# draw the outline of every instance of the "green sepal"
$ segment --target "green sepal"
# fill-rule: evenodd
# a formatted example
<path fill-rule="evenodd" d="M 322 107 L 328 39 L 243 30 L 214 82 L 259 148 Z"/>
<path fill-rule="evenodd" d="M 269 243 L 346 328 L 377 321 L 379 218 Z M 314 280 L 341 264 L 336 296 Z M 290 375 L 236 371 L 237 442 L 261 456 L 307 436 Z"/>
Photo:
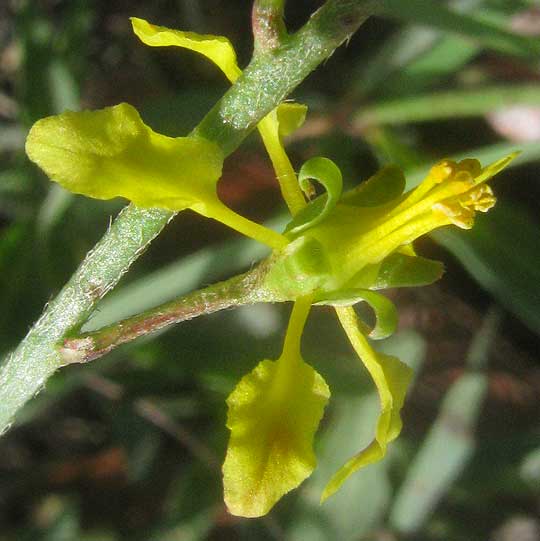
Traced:
<path fill-rule="evenodd" d="M 311 179 L 317 180 L 325 189 L 327 192 L 320 196 L 298 213 L 286 228 L 285 232 L 290 235 L 295 236 L 304 231 L 313 227 L 325 219 L 337 204 L 341 197 L 343 185 L 341 172 L 334 162 L 324 157 L 315 157 L 305 162 L 301 168 L 298 175 L 298 181 L 303 191 L 308 195 L 312 195 L 312 190 Z"/>
<path fill-rule="evenodd" d="M 374 327 L 369 334 L 370 338 L 377 340 L 386 338 L 395 332 L 398 322 L 398 313 L 396 307 L 388 298 L 381 294 L 364 289 L 343 289 L 338 291 L 323 295 L 316 298 L 315 305 L 330 305 L 340 307 L 353 305 L 363 301 L 367 303 L 373 310 L 375 314 L 376 322 Z"/>
<path fill-rule="evenodd" d="M 398 166 L 390 165 L 383 168 L 357 187 L 344 194 L 342 201 L 345 204 L 362 207 L 375 207 L 387 204 L 403 194 L 406 184 L 406 180 L 402 171 Z"/>
<path fill-rule="evenodd" d="M 394 252 L 379 263 L 366 266 L 346 284 L 346 288 L 362 288 L 376 290 L 403 287 L 413 287 L 429 285 L 440 279 L 444 271 L 444 266 L 441 262 L 418 256 L 412 256 Z"/>
<path fill-rule="evenodd" d="M 266 263 L 267 268 L 262 287 L 264 289 L 275 297 L 275 302 L 294 300 L 324 287 L 331 276 L 331 266 L 321 244 L 314 238 L 307 236 L 303 236 L 293 241 L 282 250 L 271 257 Z"/>

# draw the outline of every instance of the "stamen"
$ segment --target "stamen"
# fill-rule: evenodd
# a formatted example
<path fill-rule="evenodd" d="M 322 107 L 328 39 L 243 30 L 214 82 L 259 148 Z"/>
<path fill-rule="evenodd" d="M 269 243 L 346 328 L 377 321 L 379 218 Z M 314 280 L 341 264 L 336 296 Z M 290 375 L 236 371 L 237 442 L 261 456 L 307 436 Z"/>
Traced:
<path fill-rule="evenodd" d="M 456 163 L 450 160 L 443 160 L 432 167 L 427 176 L 416 189 L 411 192 L 409 196 L 396 207 L 388 216 L 393 216 L 398 214 L 407 208 L 421 200 L 434 186 L 440 184 L 451 177 L 455 172 L 457 167 Z"/>
<path fill-rule="evenodd" d="M 486 212 L 495 205 L 496 199 L 491 188 L 487 185 L 483 184 L 459 197 L 440 202 L 433 206 L 434 211 L 442 213 L 453 222 L 457 226 L 463 229 L 468 229 L 472 228 L 476 211 L 482 212 Z"/>
<path fill-rule="evenodd" d="M 458 163 L 458 169 L 469 172 L 473 178 L 477 177 L 481 173 L 482 169 L 480 162 L 476 159 L 471 158 L 467 158 Z"/>
<path fill-rule="evenodd" d="M 375 242 L 359 242 L 347 255 L 346 264 L 357 265 L 359 258 L 368 263 L 374 263 L 379 261 L 395 250 L 402 246 L 409 244 L 418 238 L 437 228 L 453 223 L 451 217 L 441 212 L 433 212 L 429 208 L 429 212 L 423 214 L 405 223 L 399 228 L 389 231 Z"/>

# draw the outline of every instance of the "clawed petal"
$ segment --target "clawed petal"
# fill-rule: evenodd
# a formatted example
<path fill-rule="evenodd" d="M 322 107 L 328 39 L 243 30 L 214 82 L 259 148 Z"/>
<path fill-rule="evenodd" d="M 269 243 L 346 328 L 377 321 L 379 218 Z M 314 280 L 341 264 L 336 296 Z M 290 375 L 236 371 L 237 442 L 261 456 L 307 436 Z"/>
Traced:
<path fill-rule="evenodd" d="M 176 46 L 192 50 L 205 56 L 216 64 L 223 72 L 232 83 L 242 74 L 237 62 L 236 54 L 234 48 L 228 39 L 222 36 L 206 35 L 170 29 L 165 27 L 153 25 L 142 19 L 132 17 L 131 20 L 134 32 L 144 44 L 151 46 Z"/>
<path fill-rule="evenodd" d="M 397 358 L 373 351 L 365 336 L 359 331 L 355 314 L 352 308 L 336 308 L 338 316 L 352 344 L 374 381 L 380 398 L 381 406 L 381 411 L 377 424 L 375 439 L 363 450 L 349 460 L 333 477 L 323 491 L 321 499 L 323 501 L 337 491 L 345 480 L 358 469 L 382 459 L 386 453 L 387 444 L 393 440 L 399 435 L 402 425 L 400 413 L 412 375 L 412 370 Z"/>
<path fill-rule="evenodd" d="M 130 105 L 124 103 L 97 111 L 69 112 L 39 120 L 31 129 L 26 142 L 26 151 L 31 160 L 38 164 L 51 179 L 73 192 L 100 199 L 107 199 L 122 196 L 143 207 L 160 207 L 175 211 L 190 207 L 205 214 L 207 208 L 217 205 L 216 184 L 221 174 L 223 158 L 220 148 L 205 139 L 192 137 L 172 138 L 156 133 L 143 123 L 137 111 Z"/>
<path fill-rule="evenodd" d="M 229 406 L 227 425 L 231 432 L 227 455 L 223 466 L 225 501 L 230 512 L 235 515 L 250 517 L 265 515 L 282 496 L 299 485 L 315 469 L 316 461 L 312 448 L 314 434 L 322 417 L 330 392 L 322 377 L 302 360 L 300 353 L 300 339 L 312 298 L 304 298 L 295 303 L 289 324 L 282 354 L 278 361 L 264 360 L 249 374 L 243 378 L 227 400 Z"/>
<path fill-rule="evenodd" d="M 283 495 L 295 488 L 311 474 L 317 463 L 312 448 L 313 438 L 330 395 L 327 385 L 316 371 L 300 359 L 294 360 L 294 367 L 283 381 L 283 364 L 290 361 L 281 359 L 275 362 L 268 360 L 263 361 L 249 374 L 242 379 L 227 401 L 229 409 L 227 425 L 231 432 L 227 455 L 223 466 L 225 499 L 228 509 L 232 514 L 247 517 L 255 517 L 265 515 Z"/>

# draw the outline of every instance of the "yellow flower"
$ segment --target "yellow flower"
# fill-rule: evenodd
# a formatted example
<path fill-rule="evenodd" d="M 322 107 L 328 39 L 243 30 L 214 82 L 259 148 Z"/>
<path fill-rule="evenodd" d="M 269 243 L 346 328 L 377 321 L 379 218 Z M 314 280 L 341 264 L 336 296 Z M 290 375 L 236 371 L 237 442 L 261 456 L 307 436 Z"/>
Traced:
<path fill-rule="evenodd" d="M 231 513 L 248 517 L 263 516 L 285 494 L 299 485 L 316 468 L 312 442 L 330 395 L 324 379 L 301 358 L 300 345 L 302 331 L 312 304 L 332 304 L 350 341 L 378 389 L 381 407 L 373 442 L 350 459 L 332 478 L 322 494 L 322 501 L 334 493 L 353 472 L 384 457 L 388 445 L 401 431 L 401 412 L 412 371 L 397 358 L 375 352 L 367 338 L 380 339 L 392 333 L 397 323 L 397 311 L 391 302 L 374 290 L 431 283 L 442 275 L 442 264 L 417 256 L 412 246 L 413 240 L 437 228 L 452 224 L 465 229 L 472 227 L 476 212 L 487 212 L 495 203 L 495 196 L 485 182 L 501 170 L 516 156 L 512 154 L 482 169 L 478 161 L 469 158 L 458 163 L 446 159 L 435 166 L 417 188 L 403 195 L 405 180 L 399 168 L 387 166 L 357 188 L 342 195 L 341 171 L 329 160 L 317 157 L 305 163 L 297 177 L 283 147 L 283 137 L 301 125 L 307 112 L 304 105 L 286 103 L 269 113 L 258 126 L 293 218 L 283 236 L 238 215 L 220 202 L 216 189 L 224 157 L 219 147 L 210 141 L 196 136 L 172 138 L 156 133 L 142 121 L 136 110 L 126 103 L 92 112 L 68 112 L 38 121 L 30 131 L 26 145 L 27 153 L 52 179 L 73 192 L 100 199 L 124 196 L 137 205 L 179 211 L 190 207 L 274 248 L 274 253 L 265 264 L 262 287 L 275 301 L 295 300 L 282 354 L 277 361 L 264 360 L 240 382 L 227 400 L 230 441 L 223 469 L 225 500 Z M 234 50 L 228 39 L 168 29 L 133 18 L 133 30 L 149 46 L 178 46 L 198 52 L 215 62 L 233 84 L 241 75 Z M 359 321 L 351 305 L 361 301 L 369 303 L 377 315 L 374 329 Z M 309 196 L 312 192 L 311 179 L 323 184 L 327 192 L 307 205 L 297 183 Z"/>
<path fill-rule="evenodd" d="M 226 501 L 232 513 L 244 516 L 259 516 L 267 511 L 279 497 L 301 482 L 314 466 L 314 461 L 305 459 L 322 412 L 321 385 L 312 385 L 317 374 L 301 360 L 298 347 L 291 357 L 287 344 L 293 335 L 297 341 L 308 312 L 299 319 L 297 306 L 312 302 L 334 305 L 339 319 L 355 351 L 375 383 L 379 396 L 381 409 L 373 441 L 346 462 L 331 479 L 323 492 L 321 501 L 331 496 L 353 472 L 384 457 L 389 443 L 399 435 L 402 425 L 400 413 L 412 374 L 411 369 L 397 358 L 377 352 L 371 346 L 366 335 L 379 340 L 394 331 L 397 321 L 396 309 L 389 300 L 372 290 L 431 283 L 443 273 L 441 264 L 417 256 L 411 246 L 414 240 L 436 228 L 451 224 L 470 229 L 476 212 L 485 212 L 495 204 L 495 198 L 486 181 L 506 166 L 516 155 L 512 154 L 482 169 L 477 160 L 443 161 L 433 167 L 424 181 L 414 190 L 402 195 L 405 179 L 396 167 L 385 168 L 357 188 L 339 197 L 342 179 L 328 160 L 317 159 L 306 168 L 310 176 L 324 184 L 329 191 L 297 214 L 287 229 L 292 242 L 269 261 L 265 285 L 279 300 L 296 300 L 283 353 L 275 365 L 266 360 L 241 381 L 228 400 L 231 437 L 224 468 Z M 351 305 L 360 301 L 368 302 L 375 310 L 377 323 L 373 331 L 359 321 Z M 290 366 L 283 380 L 276 376 L 282 365 Z M 306 180 L 301 170 L 300 180 Z"/>

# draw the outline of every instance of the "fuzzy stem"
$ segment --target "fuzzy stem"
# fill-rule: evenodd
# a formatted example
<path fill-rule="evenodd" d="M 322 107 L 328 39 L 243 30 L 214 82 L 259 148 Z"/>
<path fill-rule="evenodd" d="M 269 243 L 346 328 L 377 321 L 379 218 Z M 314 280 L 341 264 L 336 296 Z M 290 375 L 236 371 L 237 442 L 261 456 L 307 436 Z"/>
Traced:
<path fill-rule="evenodd" d="M 172 213 L 157 209 L 140 209 L 130 204 L 118 217 L 98 244 L 91 250 L 75 273 L 55 299 L 47 306 L 43 314 L 14 352 L 5 359 L 0 368 L 0 433 L 8 427 L 17 411 L 42 388 L 46 381 L 64 362 L 56 344 L 81 327 L 103 296 L 116 285 L 121 277 L 172 217 Z M 314 69 L 357 29 L 373 10 L 376 2 L 365 0 L 330 0 L 319 9 L 302 29 L 288 39 L 270 55 L 257 55 L 237 82 L 205 117 L 194 132 L 217 144 L 227 156 L 234 151 L 260 120 L 274 108 Z"/>

